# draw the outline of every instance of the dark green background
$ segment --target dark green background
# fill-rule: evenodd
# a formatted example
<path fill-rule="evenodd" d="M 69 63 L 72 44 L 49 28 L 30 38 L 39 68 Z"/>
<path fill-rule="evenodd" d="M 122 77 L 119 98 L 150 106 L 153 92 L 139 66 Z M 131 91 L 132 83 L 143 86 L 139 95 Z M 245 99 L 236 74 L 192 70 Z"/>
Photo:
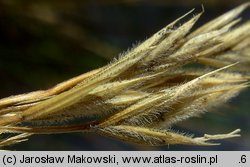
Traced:
<path fill-rule="evenodd" d="M 104 65 L 121 52 L 125 50 L 134 43 L 141 41 L 148 37 L 161 28 L 185 13 L 195 7 L 197 14 L 201 9 L 201 4 L 205 5 L 205 12 L 198 22 L 196 26 L 200 25 L 209 20 L 244 2 L 235 0 L 221 1 L 215 0 L 211 1 L 181 0 L 170 1 L 158 0 L 154 1 L 146 0 L 123 0 L 119 1 L 113 0 L 94 1 L 86 0 L 74 0 L 70 1 L 64 0 L 0 0 L 0 97 L 5 97 L 11 95 L 42 89 L 46 89 L 58 83 L 88 71 Z M 85 134 L 39 135 L 31 137 L 29 141 L 7 148 L 14 150 L 170 150 L 250 150 L 250 128 L 249 97 L 250 90 L 244 92 L 239 96 L 231 101 L 226 107 L 220 109 L 216 112 L 206 114 L 201 118 L 191 119 L 180 124 L 176 128 L 182 131 L 186 131 L 200 135 L 204 133 L 211 133 L 211 134 L 228 132 L 238 128 L 242 129 L 242 137 L 237 139 L 223 140 L 221 146 L 205 147 L 183 146 L 150 147 L 128 144 L 93 134 Z M 245 20 L 250 18 L 250 9 L 242 14 Z"/>

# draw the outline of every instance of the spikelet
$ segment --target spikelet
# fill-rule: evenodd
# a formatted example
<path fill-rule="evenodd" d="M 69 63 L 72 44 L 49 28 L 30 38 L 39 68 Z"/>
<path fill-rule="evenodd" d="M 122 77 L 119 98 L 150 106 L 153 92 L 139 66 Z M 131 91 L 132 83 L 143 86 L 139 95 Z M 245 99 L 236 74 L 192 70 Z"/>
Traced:
<path fill-rule="evenodd" d="M 0 100 L 0 136 L 4 133 L 17 135 L 9 138 L 1 138 L 0 147 L 24 141 L 30 136 L 36 134 L 47 134 L 81 132 L 91 132 L 134 143 L 150 145 L 184 144 L 193 145 L 217 145 L 210 140 L 239 137 L 239 129 L 227 134 L 215 135 L 206 135 L 199 137 L 178 133 L 171 129 L 172 125 L 186 119 L 200 115 L 225 103 L 248 87 L 250 68 L 250 21 L 241 24 L 240 13 L 249 7 L 250 3 L 246 3 L 211 21 L 194 31 L 190 32 L 193 26 L 201 16 L 203 12 L 192 17 L 185 23 L 178 27 L 176 26 L 182 19 L 191 16 L 192 10 L 168 25 L 140 44 L 126 52 L 106 66 L 76 77 L 57 85 L 53 88 L 5 98 Z M 191 64 L 202 64 L 201 68 L 192 68 Z"/>

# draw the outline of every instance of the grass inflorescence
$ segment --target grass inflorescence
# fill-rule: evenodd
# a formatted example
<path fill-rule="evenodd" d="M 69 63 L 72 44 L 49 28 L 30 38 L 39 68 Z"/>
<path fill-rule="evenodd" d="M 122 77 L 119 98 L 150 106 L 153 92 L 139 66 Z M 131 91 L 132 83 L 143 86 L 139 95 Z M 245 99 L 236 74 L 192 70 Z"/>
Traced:
<path fill-rule="evenodd" d="M 36 134 L 47 134 L 81 132 L 92 132 L 130 142 L 149 145 L 183 144 L 192 145 L 217 145 L 210 140 L 226 139 L 239 136 L 239 129 L 227 134 L 207 135 L 196 137 L 176 132 L 172 129 L 172 125 L 192 117 L 198 116 L 215 108 L 222 105 L 248 87 L 250 67 L 250 21 L 242 22 L 239 16 L 250 4 L 246 3 L 207 23 L 198 29 L 190 31 L 204 11 L 192 17 L 193 10 L 168 25 L 143 42 L 124 53 L 108 65 L 71 79 L 65 82 L 61 83 L 50 89 L 5 98 L 0 100 L 0 132 L 3 136 L 0 142 L 1 147 L 24 141 L 30 136 Z M 177 27 L 182 19 L 190 17 L 188 21 Z M 11 137 L 4 137 L 6 133 L 14 135 Z M 195 68 L 194 64 L 200 64 L 199 68 Z"/>

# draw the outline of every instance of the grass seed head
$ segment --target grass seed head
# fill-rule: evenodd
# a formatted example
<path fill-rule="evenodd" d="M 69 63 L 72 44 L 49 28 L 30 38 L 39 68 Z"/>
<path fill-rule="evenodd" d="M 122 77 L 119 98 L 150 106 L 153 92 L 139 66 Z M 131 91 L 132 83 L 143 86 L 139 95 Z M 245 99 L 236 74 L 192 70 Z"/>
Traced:
<path fill-rule="evenodd" d="M 240 129 L 227 134 L 207 135 L 196 137 L 175 132 L 169 128 L 174 124 L 209 111 L 222 105 L 248 87 L 250 68 L 250 21 L 241 24 L 240 13 L 248 7 L 250 3 L 246 3 L 209 22 L 191 33 L 192 27 L 201 16 L 203 12 L 196 15 L 180 26 L 176 28 L 177 23 L 191 14 L 193 10 L 174 21 L 140 44 L 126 52 L 109 64 L 103 67 L 61 83 L 50 89 L 5 98 L 0 100 L 0 135 L 4 133 L 14 133 L 13 137 L 0 139 L 0 147 L 24 141 L 31 135 L 36 134 L 68 133 L 77 132 L 93 132 L 130 142 L 141 144 L 154 145 L 179 144 L 198 145 L 216 145 L 211 140 L 239 137 Z M 200 64 L 201 68 L 193 68 L 192 64 Z"/>

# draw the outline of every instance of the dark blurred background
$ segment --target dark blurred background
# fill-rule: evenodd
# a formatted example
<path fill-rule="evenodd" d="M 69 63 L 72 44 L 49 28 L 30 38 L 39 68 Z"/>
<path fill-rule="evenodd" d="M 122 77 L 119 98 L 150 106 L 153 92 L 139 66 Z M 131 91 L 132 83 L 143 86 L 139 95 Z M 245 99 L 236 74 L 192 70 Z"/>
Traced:
<path fill-rule="evenodd" d="M 205 8 L 205 12 L 196 25 L 196 27 L 246 1 L 232 0 L 212 0 L 208 1 L 188 0 L 153 0 L 104 0 L 100 1 L 82 0 L 35 0 L 0 0 L 0 97 L 4 97 L 36 90 L 41 89 L 46 89 L 58 83 L 83 73 L 102 66 L 109 62 L 113 58 L 136 42 L 144 40 L 158 30 L 177 18 L 181 16 L 193 8 L 196 8 L 195 13 L 201 12 L 201 3 Z M 238 128 L 242 129 L 242 137 L 229 140 L 223 140 L 221 146 L 205 147 L 184 146 L 180 145 L 160 147 L 148 147 L 129 144 L 93 134 L 85 134 L 77 133 L 73 134 L 51 135 L 38 135 L 31 137 L 29 141 L 7 148 L 14 150 L 164 150 L 168 151 L 175 150 L 250 150 L 250 120 L 249 103 L 250 93 L 249 89 L 236 98 L 230 101 L 228 105 L 215 112 L 205 114 L 202 118 L 198 118 L 190 119 L 179 124 L 175 128 L 181 131 L 187 131 L 198 136 L 204 133 L 212 134 L 228 132 Z M 250 9 L 242 14 L 245 20 L 250 18 Z"/>

